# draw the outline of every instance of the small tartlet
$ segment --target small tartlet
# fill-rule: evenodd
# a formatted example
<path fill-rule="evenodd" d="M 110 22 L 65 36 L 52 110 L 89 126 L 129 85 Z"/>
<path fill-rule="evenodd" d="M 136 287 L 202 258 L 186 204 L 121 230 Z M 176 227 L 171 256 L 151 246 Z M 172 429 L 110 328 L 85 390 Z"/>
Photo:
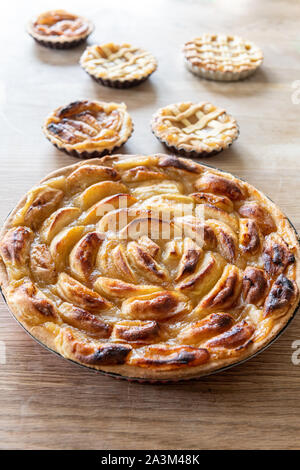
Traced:
<path fill-rule="evenodd" d="M 87 47 L 80 59 L 80 64 L 85 71 L 95 80 L 105 86 L 116 88 L 128 88 L 139 84 L 147 79 L 157 69 L 157 62 L 154 56 L 149 52 L 129 44 L 124 44 L 120 45 L 113 43 L 109 43 L 101 45 L 95 45 Z"/>
<path fill-rule="evenodd" d="M 56 49 L 66 49 L 74 47 L 84 42 L 94 29 L 93 23 L 84 17 L 69 13 L 64 10 L 52 10 L 43 13 L 32 19 L 27 26 L 27 31 L 34 40 L 43 46 Z"/>
<path fill-rule="evenodd" d="M 95 101 L 83 100 L 73 102 L 65 106 L 60 107 L 53 111 L 47 118 L 43 126 L 44 133 L 50 142 L 60 150 L 79 158 L 85 158 L 98 157 L 111 153 L 123 145 L 129 138 L 133 131 L 133 123 L 131 118 L 124 103 L 105 102 Z"/>
<path fill-rule="evenodd" d="M 239 135 L 239 128 L 236 120 L 223 109 L 208 102 L 193 103 L 191 102 L 179 102 L 181 103 L 171 104 L 158 110 L 153 116 L 151 122 L 152 131 L 156 137 L 172 151 L 185 156 L 196 158 L 210 157 L 228 148 Z"/>
<path fill-rule="evenodd" d="M 236 36 L 220 34 L 204 34 L 184 44 L 183 50 L 186 67 L 193 73 L 206 79 L 221 81 L 235 81 L 243 79 L 253 74 L 263 62 L 263 54 L 260 48 L 252 42 Z"/>

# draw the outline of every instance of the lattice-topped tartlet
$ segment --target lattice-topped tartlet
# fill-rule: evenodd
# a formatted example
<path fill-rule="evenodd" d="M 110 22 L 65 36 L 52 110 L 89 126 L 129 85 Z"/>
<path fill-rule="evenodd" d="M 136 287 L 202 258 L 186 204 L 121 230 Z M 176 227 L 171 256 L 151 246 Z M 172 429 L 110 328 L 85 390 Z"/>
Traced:
<path fill-rule="evenodd" d="M 118 103 L 83 100 L 71 103 L 66 106 L 58 108 L 49 115 L 43 127 L 43 130 L 47 138 L 59 149 L 79 158 L 84 158 L 99 157 L 103 155 L 112 153 L 126 142 L 133 132 L 133 124 L 130 116 L 124 103 Z"/>
<path fill-rule="evenodd" d="M 28 33 L 41 45 L 52 48 L 63 49 L 74 47 L 85 41 L 93 30 L 93 26 L 92 22 L 80 16 L 69 13 L 63 10 L 51 10 L 39 15 L 31 20 L 28 25 L 27 28 Z"/>
<path fill-rule="evenodd" d="M 198 75 L 207 79 L 226 81 L 233 81 L 243 79 L 253 74 L 262 63 L 263 59 L 263 54 L 260 48 L 250 41 L 245 40 L 237 36 L 218 34 L 205 34 L 186 43 L 183 50 L 186 64 L 189 70 Z"/>
<path fill-rule="evenodd" d="M 239 130 L 236 120 L 223 109 L 207 102 L 194 103 L 190 102 L 183 102 L 162 107 L 153 115 L 151 123 L 152 130 L 155 136 L 171 150 L 184 156 L 195 157 L 199 158 L 212 156 L 229 147 L 239 134 Z"/>
<path fill-rule="evenodd" d="M 267 345 L 283 328 L 291 318 L 299 302 L 299 243 L 291 225 L 274 203 L 253 187 L 229 174 L 180 158 L 163 155 L 141 156 L 116 155 L 79 163 L 53 172 L 27 193 L 10 215 L 0 235 L 0 282 L 7 303 L 19 322 L 37 339 L 66 358 L 95 369 L 127 377 L 154 380 L 175 380 L 199 376 L 246 359 Z"/>
<path fill-rule="evenodd" d="M 80 63 L 84 70 L 94 79 L 104 85 L 117 88 L 127 88 L 138 84 L 146 80 L 157 68 L 157 62 L 153 55 L 142 49 L 126 44 L 119 45 L 112 43 L 101 45 L 96 45 L 88 47 L 84 52 L 80 60 Z"/>

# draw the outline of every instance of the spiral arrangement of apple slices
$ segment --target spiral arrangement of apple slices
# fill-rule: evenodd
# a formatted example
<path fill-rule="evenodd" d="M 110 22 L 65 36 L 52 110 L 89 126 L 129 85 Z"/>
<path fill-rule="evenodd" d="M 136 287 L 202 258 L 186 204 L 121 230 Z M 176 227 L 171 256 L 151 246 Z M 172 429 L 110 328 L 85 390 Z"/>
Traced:
<path fill-rule="evenodd" d="M 8 218 L 0 239 L 0 281 L 8 304 L 16 317 L 32 335 L 65 357 L 97 369 L 132 377 L 151 379 L 177 379 L 198 376 L 246 358 L 266 345 L 284 326 L 292 315 L 299 301 L 299 245 L 294 231 L 277 206 L 250 185 L 230 175 L 181 158 L 166 155 L 136 156 L 114 155 L 82 162 L 51 174 L 25 196 Z"/>

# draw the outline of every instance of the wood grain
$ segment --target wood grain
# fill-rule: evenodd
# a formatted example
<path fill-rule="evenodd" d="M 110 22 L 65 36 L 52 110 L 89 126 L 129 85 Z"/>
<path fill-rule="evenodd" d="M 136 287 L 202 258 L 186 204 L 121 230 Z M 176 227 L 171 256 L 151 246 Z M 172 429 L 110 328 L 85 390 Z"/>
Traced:
<path fill-rule="evenodd" d="M 50 171 L 77 161 L 55 149 L 42 135 L 41 126 L 45 116 L 58 106 L 84 97 L 126 102 L 135 124 L 135 133 L 121 152 L 151 154 L 164 149 L 150 132 L 149 121 L 152 114 L 161 105 L 184 100 L 207 100 L 224 107 L 238 119 L 241 132 L 239 140 L 227 151 L 205 162 L 214 165 L 246 179 L 272 198 L 300 229 L 299 197 L 300 193 L 299 115 L 300 105 L 292 104 L 293 82 L 299 79 L 300 38 L 299 31 L 300 10 L 298 2 L 291 0 L 263 1 L 153 0 L 149 2 L 116 0 L 112 2 L 84 1 L 60 2 L 61 6 L 90 17 L 96 23 L 96 29 L 89 42 L 130 42 L 149 49 L 158 58 L 159 67 L 150 80 L 136 88 L 125 90 L 113 90 L 94 83 L 79 67 L 78 60 L 84 47 L 68 51 L 51 51 L 35 44 L 24 32 L 24 22 L 34 14 L 53 7 L 52 1 L 35 1 L 19 2 L 12 0 L 5 4 L 1 25 L 1 55 L 3 59 L 0 82 L 1 160 L 0 179 L 0 224 L 23 193 Z M 256 358 L 229 371 L 194 382 L 174 385 L 142 385 L 111 379 L 78 367 L 50 353 L 32 340 L 11 317 L 3 300 L 0 309 L 0 447 L 34 449 L 165 449 L 300 448 L 300 366 L 291 364 L 292 342 L 300 338 L 300 319 L 299 315 L 276 343 Z M 258 43 L 265 53 L 264 66 L 251 79 L 236 83 L 209 82 L 195 77 L 184 68 L 180 50 L 184 42 L 204 31 L 228 32 L 241 35 Z M 6 347 L 6 362 L 2 353 Z"/>

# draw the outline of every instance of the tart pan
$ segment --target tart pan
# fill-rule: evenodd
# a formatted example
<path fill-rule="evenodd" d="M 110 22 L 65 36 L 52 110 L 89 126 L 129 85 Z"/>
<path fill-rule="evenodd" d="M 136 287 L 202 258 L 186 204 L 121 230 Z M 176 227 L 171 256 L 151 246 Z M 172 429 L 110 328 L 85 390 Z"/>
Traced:
<path fill-rule="evenodd" d="M 98 83 L 104 86 L 111 87 L 111 88 L 124 89 L 130 88 L 138 85 L 142 83 L 148 79 L 152 74 L 154 71 L 149 74 L 146 76 L 139 79 L 127 80 L 116 80 L 104 79 L 100 77 L 96 77 L 86 71 L 87 74 L 94 80 Z"/>
<path fill-rule="evenodd" d="M 165 139 L 162 139 L 157 136 L 151 126 L 151 131 L 155 138 L 161 143 L 170 151 L 176 155 L 179 155 L 186 158 L 193 158 L 193 159 L 197 158 L 199 159 L 204 158 L 208 158 L 216 155 L 228 149 L 238 138 L 240 134 L 240 131 L 238 123 L 237 125 L 237 135 L 234 140 L 231 141 L 226 147 L 222 148 L 219 150 L 213 150 L 208 152 L 204 151 L 202 152 L 198 152 L 194 150 L 191 150 L 179 149 L 175 146 L 170 145 Z M 201 162 L 201 164 L 205 166 L 206 165 Z M 221 172 L 223 170 L 217 169 Z M 213 168 L 215 167 L 210 167 Z"/>
<path fill-rule="evenodd" d="M 40 45 L 48 48 L 60 50 L 73 48 L 83 43 L 87 40 L 87 37 L 80 38 L 72 41 L 59 42 L 55 42 L 44 40 L 38 39 L 35 37 L 31 35 L 32 38 Z"/>

